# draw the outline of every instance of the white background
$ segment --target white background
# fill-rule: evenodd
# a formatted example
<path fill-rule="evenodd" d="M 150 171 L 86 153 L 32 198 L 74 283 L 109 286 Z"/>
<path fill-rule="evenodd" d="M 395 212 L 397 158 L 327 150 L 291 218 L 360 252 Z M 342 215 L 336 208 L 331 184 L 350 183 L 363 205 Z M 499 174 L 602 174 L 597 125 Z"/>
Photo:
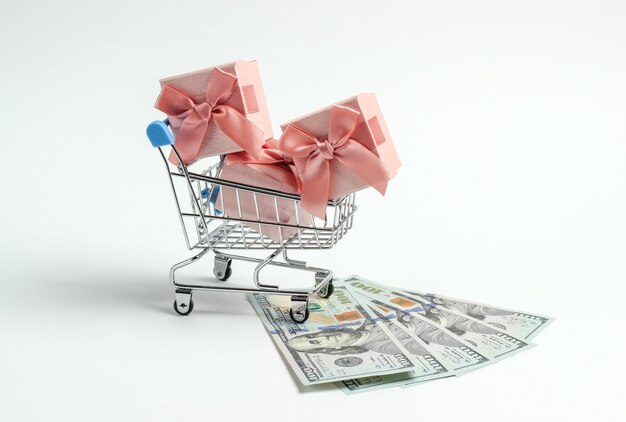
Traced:
<path fill-rule="evenodd" d="M 0 10 L 0 111 L 2 143 L 2 188 L 0 310 L 0 418 L 7 421 L 95 421 L 240 420 L 244 417 L 313 420 L 569 420 L 618 420 L 624 372 L 624 283 L 626 275 L 626 3 L 619 1 L 342 2 L 126 1 L 98 2 L 3 1 Z M 145 124 L 163 116 L 153 108 L 159 78 L 237 59 L 258 59 L 274 126 L 299 115 L 363 91 L 376 92 L 404 164 L 384 199 L 373 191 L 358 195 L 360 208 L 353 231 L 334 250 L 301 255 L 342 275 L 355 273 L 382 282 L 551 315 L 558 319 L 536 339 L 540 347 L 466 376 L 417 386 L 348 396 L 333 387 L 300 388 L 242 296 L 195 294 L 196 310 L 187 318 L 173 315 L 173 290 L 166 280 L 170 265 L 187 257 L 162 163 L 144 135 Z M 249 268 L 235 267 L 235 281 L 249 281 Z M 211 271 L 208 261 L 198 271 Z"/>

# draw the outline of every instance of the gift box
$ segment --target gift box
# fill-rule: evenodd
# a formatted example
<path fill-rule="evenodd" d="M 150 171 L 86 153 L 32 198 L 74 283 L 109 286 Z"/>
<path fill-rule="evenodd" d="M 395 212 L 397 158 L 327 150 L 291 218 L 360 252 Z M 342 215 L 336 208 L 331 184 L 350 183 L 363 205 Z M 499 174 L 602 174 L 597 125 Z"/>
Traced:
<path fill-rule="evenodd" d="M 256 61 L 238 61 L 160 80 L 161 92 L 156 102 L 155 107 L 167 114 L 175 140 L 175 146 L 185 164 L 189 164 L 201 158 L 243 151 L 257 155 L 265 141 L 273 138 L 272 130 L 258 67 Z M 169 158 L 172 163 L 178 165 L 178 160 L 173 152 Z"/>
<path fill-rule="evenodd" d="M 374 93 L 364 93 L 281 125 L 283 132 L 279 142 L 279 148 L 287 155 L 292 157 L 302 180 L 302 206 L 320 219 L 325 217 L 326 203 L 329 199 L 338 198 L 365 188 L 371 186 L 384 194 L 388 181 L 395 176 L 401 164 Z"/>
<path fill-rule="evenodd" d="M 228 155 L 219 178 L 225 180 L 245 184 L 291 194 L 299 194 L 300 185 L 296 170 L 292 162 L 278 149 L 276 140 L 270 140 L 263 147 L 260 153 L 256 158 L 245 152 Z M 299 202 L 290 199 L 276 198 L 272 195 L 256 194 L 258 209 L 258 216 L 254 200 L 255 195 L 249 191 L 239 190 L 239 199 L 235 189 L 223 186 L 215 202 L 215 206 L 231 218 L 275 223 L 297 225 L 299 220 L 301 226 L 311 226 L 312 216 L 300 207 Z M 263 225 L 246 222 L 246 226 L 278 242 L 286 240 L 298 231 L 294 228 Z"/>

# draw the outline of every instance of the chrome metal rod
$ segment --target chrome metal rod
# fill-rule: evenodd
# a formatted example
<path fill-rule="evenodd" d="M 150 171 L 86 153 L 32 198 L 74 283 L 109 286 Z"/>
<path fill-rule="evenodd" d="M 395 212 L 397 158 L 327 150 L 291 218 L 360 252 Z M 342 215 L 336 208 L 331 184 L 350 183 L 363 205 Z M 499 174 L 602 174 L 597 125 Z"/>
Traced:
<path fill-rule="evenodd" d="M 175 280 L 175 272 L 179 269 L 195 262 L 202 258 L 210 249 L 206 248 L 199 253 L 192 257 L 186 260 L 180 262 L 171 267 L 169 275 L 169 279 L 171 284 L 176 287 L 187 288 L 194 288 L 187 285 L 177 283 Z"/>
<path fill-rule="evenodd" d="M 183 218 L 183 214 L 180 207 L 180 204 L 176 190 L 168 162 L 162 149 L 160 146 L 158 149 L 166 167 L 168 173 L 170 184 L 175 200 L 180 222 L 184 236 L 186 244 L 189 249 L 193 249 L 192 248 Z"/>
<path fill-rule="evenodd" d="M 243 189 L 247 191 L 288 199 L 294 199 L 300 201 L 301 199 L 300 195 L 286 193 L 279 191 L 241 183 L 219 178 L 216 178 L 192 172 L 188 172 L 190 180 L 196 180 L 209 182 L 227 187 Z M 326 203 L 330 206 L 335 206 L 341 202 L 345 197 L 331 199 Z M 172 176 L 185 177 L 182 173 L 171 172 Z"/>
<path fill-rule="evenodd" d="M 260 262 L 258 264 L 255 268 L 253 274 L 253 280 L 255 285 L 260 288 L 274 289 L 278 290 L 279 286 L 275 285 L 265 284 L 261 283 L 259 279 L 259 274 L 261 270 L 281 252 L 282 248 L 276 250 L 266 258 Z"/>
<path fill-rule="evenodd" d="M 301 267 L 297 269 L 315 273 L 320 272 L 324 272 L 328 275 L 312 289 L 280 289 L 276 286 L 257 284 L 257 288 L 219 284 L 221 285 L 210 286 L 198 284 L 188 284 L 177 282 L 175 278 L 176 271 L 201 259 L 210 249 L 203 249 L 201 252 L 188 259 L 175 264 L 170 270 L 169 278 L 172 285 L 177 288 L 210 291 L 210 290 L 236 292 L 253 293 L 268 293 L 285 295 L 302 294 L 314 294 L 318 292 L 322 289 L 332 280 L 334 273 L 330 270 L 317 267 Z M 267 258 L 263 259 L 224 253 L 215 251 L 219 256 L 228 259 L 259 263 L 264 263 L 264 265 L 269 265 L 295 269 L 294 267 L 286 263 L 274 261 Z M 273 255 L 277 254 L 278 250 Z"/>
<path fill-rule="evenodd" d="M 241 221 L 245 223 L 253 224 L 257 224 L 270 226 L 292 228 L 298 228 L 307 230 L 326 232 L 331 232 L 336 229 L 332 227 L 327 227 L 299 226 L 291 224 L 251 220 L 252 219 L 242 219 L 220 216 L 213 216 L 213 215 L 209 217 L 212 219 L 218 220 Z M 200 217 L 200 215 L 196 213 L 190 213 L 184 212 L 180 214 L 184 217 Z"/>
<path fill-rule="evenodd" d="M 183 161 L 175 147 L 172 144 L 172 150 L 175 154 L 180 164 L 180 168 L 183 172 L 186 179 L 190 194 L 193 196 L 193 199 L 198 210 L 199 213 L 202 209 L 199 202 L 197 197 L 195 195 L 192 183 L 187 170 L 187 166 L 183 164 Z M 209 231 L 204 215 L 202 215 L 201 218 L 202 224 L 205 230 L 205 234 L 208 235 Z"/>
<path fill-rule="evenodd" d="M 287 249 L 283 249 L 283 258 L 285 262 L 291 265 L 297 266 L 300 267 L 306 266 L 306 261 L 292 259 L 288 257 L 288 253 Z"/>

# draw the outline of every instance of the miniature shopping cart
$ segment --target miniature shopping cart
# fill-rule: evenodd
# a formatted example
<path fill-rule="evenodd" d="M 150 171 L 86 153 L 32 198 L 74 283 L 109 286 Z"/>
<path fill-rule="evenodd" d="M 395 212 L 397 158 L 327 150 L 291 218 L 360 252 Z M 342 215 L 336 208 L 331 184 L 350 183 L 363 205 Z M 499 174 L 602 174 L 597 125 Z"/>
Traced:
<path fill-rule="evenodd" d="M 279 294 L 291 296 L 290 316 L 294 322 L 301 323 L 308 319 L 308 297 L 313 294 L 326 299 L 333 293 L 333 272 L 328 269 L 309 266 L 305 262 L 289 258 L 288 249 L 330 249 L 352 228 L 353 216 L 357 209 L 354 193 L 327 202 L 327 219 L 322 221 L 302 212 L 299 206 L 300 196 L 224 180 L 220 176 L 225 157 L 221 156 L 218 162 L 199 173 L 191 172 L 187 165 L 182 164 L 175 166 L 169 163 L 164 151 L 165 147 L 170 147 L 180 163 L 182 162 L 167 120 L 155 121 L 148 126 L 147 133 L 152 145 L 158 149 L 165 164 L 186 243 L 189 250 L 200 250 L 196 255 L 172 266 L 169 275 L 170 281 L 177 291 L 173 309 L 180 315 L 189 315 L 195 306 L 191 296 L 194 290 Z M 176 280 L 175 275 L 178 270 L 201 259 L 209 251 L 214 252 L 213 274 L 218 281 L 225 281 L 230 277 L 232 260 L 238 260 L 256 263 L 253 273 L 254 287 L 250 286 L 186 284 Z M 268 265 L 315 273 L 314 283 L 310 289 L 291 288 L 282 290 L 278 285 L 262 283 L 260 279 L 261 270 Z M 238 211 L 235 215 L 224 214 L 224 195 L 220 195 L 226 188 L 235 194 Z M 240 199 L 244 194 L 253 198 L 257 218 L 243 218 Z M 279 217 L 279 200 L 284 208 L 285 200 L 293 207 L 296 220 L 286 224 Z M 227 250 L 253 250 L 272 250 L 268 257 L 262 258 L 226 253 Z M 268 203 L 274 204 L 276 218 L 272 219 L 259 212 L 260 200 L 266 208 Z M 278 236 L 267 237 L 268 230 L 273 230 Z"/>

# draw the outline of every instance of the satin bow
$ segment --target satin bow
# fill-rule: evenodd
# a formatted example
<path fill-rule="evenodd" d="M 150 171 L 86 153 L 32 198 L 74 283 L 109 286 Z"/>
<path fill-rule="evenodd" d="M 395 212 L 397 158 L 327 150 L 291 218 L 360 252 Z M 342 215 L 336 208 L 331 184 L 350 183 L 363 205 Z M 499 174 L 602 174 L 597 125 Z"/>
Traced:
<path fill-rule="evenodd" d="M 210 75 L 205 95 L 204 101 L 197 103 L 183 93 L 168 85 L 164 85 L 156 102 L 155 107 L 168 115 L 171 124 L 174 129 L 179 129 L 176 139 L 175 146 L 185 164 L 195 160 L 206 135 L 210 122 L 214 123 L 225 135 L 244 150 L 256 157 L 264 138 L 263 132 L 259 129 L 237 110 L 226 103 L 231 96 L 237 86 L 237 77 L 224 71 L 219 68 L 215 68 Z"/>
<path fill-rule="evenodd" d="M 278 140 L 274 139 L 270 139 L 265 142 L 257 156 L 253 156 L 245 151 L 229 154 L 227 156 L 226 165 L 237 164 L 255 164 L 264 165 L 259 167 L 260 170 L 274 178 L 289 186 L 293 186 L 298 192 L 301 190 L 301 181 L 299 173 L 291 157 L 285 155 L 278 147 Z M 289 172 L 277 171 L 272 170 L 274 165 L 291 171 L 293 178 L 289 176 Z"/>
<path fill-rule="evenodd" d="M 302 179 L 301 198 L 301 204 L 303 208 L 320 218 L 325 219 L 327 201 L 330 199 L 330 187 L 332 182 L 330 168 L 330 160 L 336 160 L 365 182 L 383 194 L 385 193 L 389 177 L 389 172 L 384 163 L 373 153 L 357 141 L 352 138 L 360 113 L 350 108 L 334 105 L 331 111 L 327 139 L 319 139 L 294 125 L 288 125 L 280 138 L 279 147 L 284 153 L 292 157 Z"/>

